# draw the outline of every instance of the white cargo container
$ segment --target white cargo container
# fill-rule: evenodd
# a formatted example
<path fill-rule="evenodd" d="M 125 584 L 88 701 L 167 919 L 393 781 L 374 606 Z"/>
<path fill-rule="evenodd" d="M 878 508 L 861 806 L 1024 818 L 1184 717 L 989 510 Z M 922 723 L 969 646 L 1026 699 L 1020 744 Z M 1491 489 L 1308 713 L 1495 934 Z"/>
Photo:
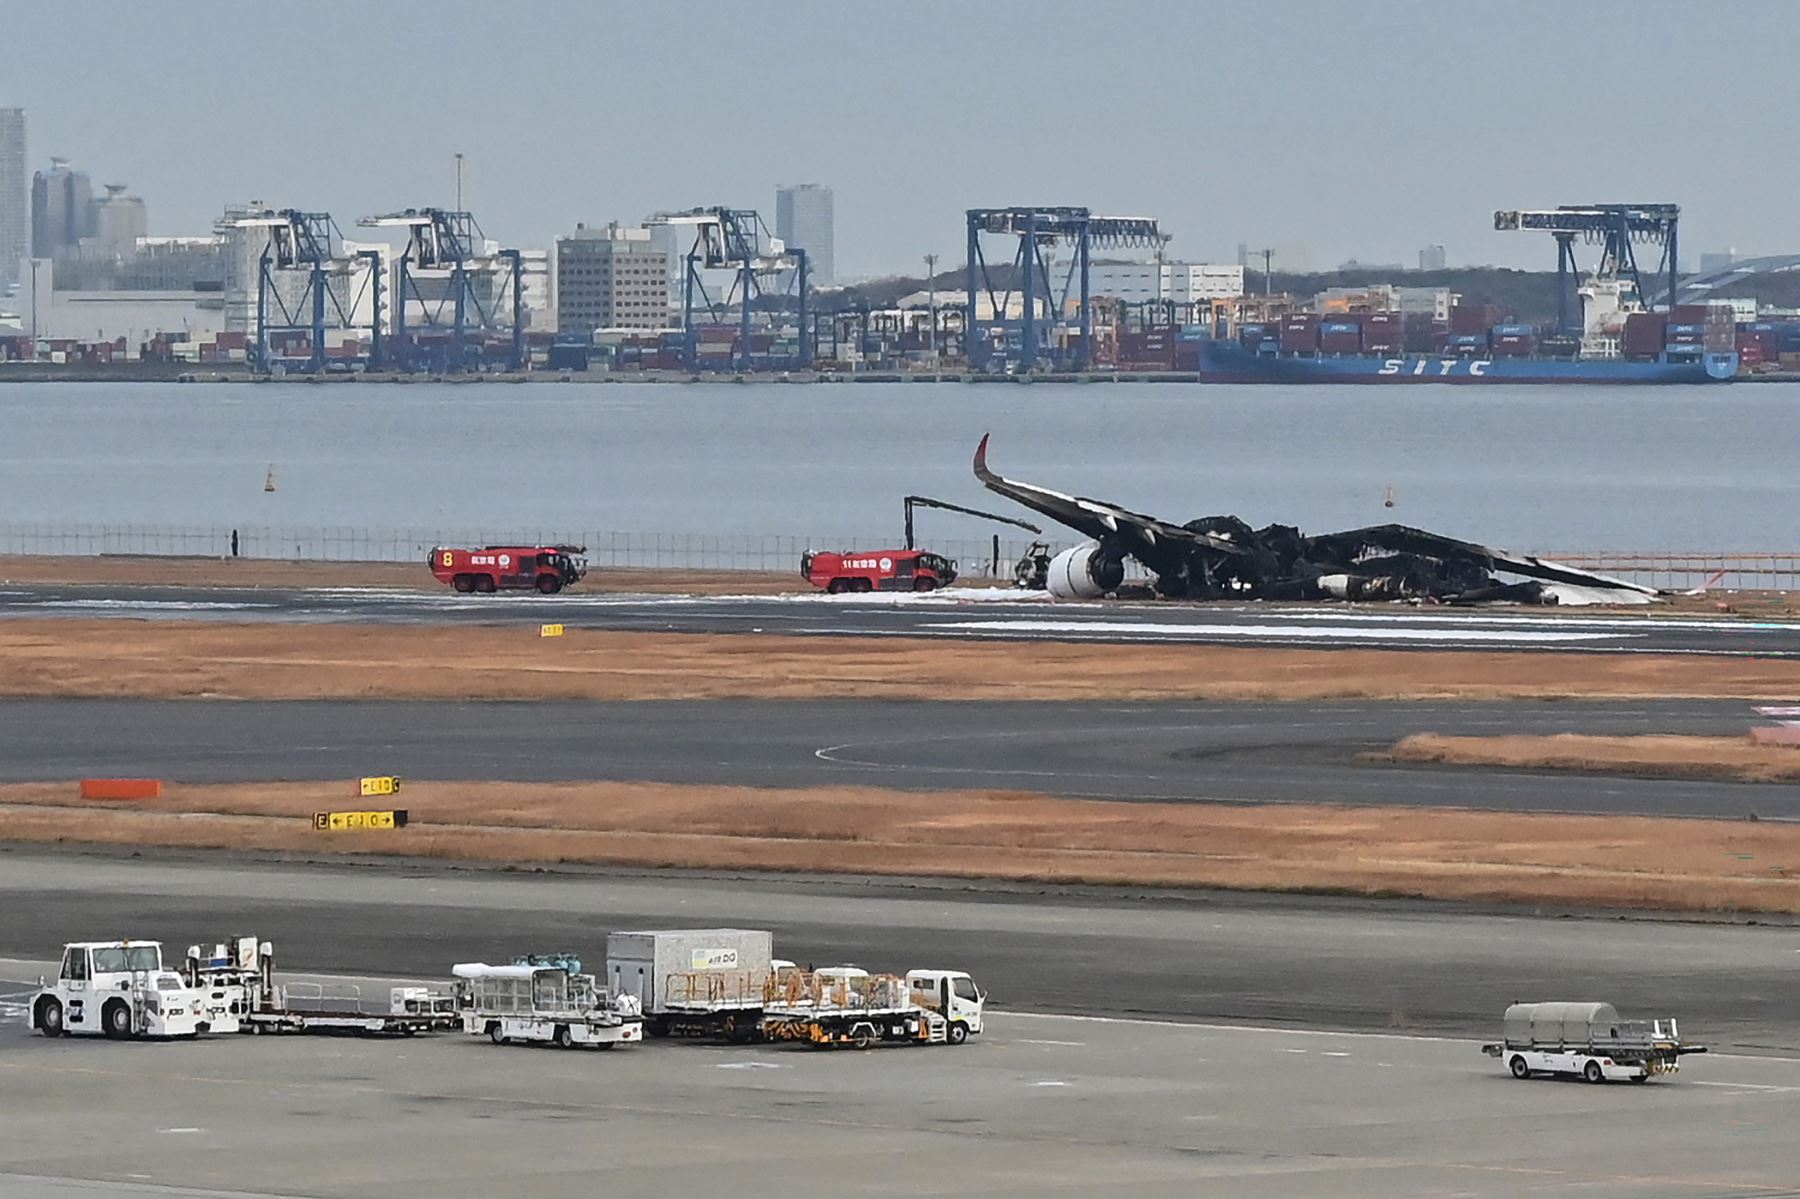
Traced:
<path fill-rule="evenodd" d="M 607 942 L 607 984 L 612 994 L 636 996 L 643 1009 L 646 1030 L 653 1035 L 721 1035 L 745 1040 L 756 1032 L 772 975 L 772 937 L 768 931 L 724 928 L 613 932 Z"/>

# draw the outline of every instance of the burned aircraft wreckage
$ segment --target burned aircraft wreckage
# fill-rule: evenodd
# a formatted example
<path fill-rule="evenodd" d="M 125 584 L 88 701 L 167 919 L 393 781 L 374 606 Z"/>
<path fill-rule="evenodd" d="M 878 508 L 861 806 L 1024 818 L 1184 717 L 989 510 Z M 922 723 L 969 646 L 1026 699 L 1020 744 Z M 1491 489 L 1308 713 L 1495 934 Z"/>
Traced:
<path fill-rule="evenodd" d="M 1423 600 L 1462 604 L 1499 601 L 1521 603 L 1646 603 L 1655 591 L 1620 579 L 1392 523 L 1308 537 L 1292 526 L 1273 524 L 1257 529 L 1234 516 L 1215 516 L 1174 524 L 1102 502 L 1003 478 L 987 466 L 988 437 L 984 436 L 974 456 L 974 473 L 986 487 L 1079 532 L 1091 540 L 1057 554 L 1048 564 L 1046 587 L 1061 598 L 1098 598 L 1118 590 L 1125 582 L 1125 559 L 1134 558 L 1149 571 L 1155 592 L 1173 598 L 1290 600 Z"/>

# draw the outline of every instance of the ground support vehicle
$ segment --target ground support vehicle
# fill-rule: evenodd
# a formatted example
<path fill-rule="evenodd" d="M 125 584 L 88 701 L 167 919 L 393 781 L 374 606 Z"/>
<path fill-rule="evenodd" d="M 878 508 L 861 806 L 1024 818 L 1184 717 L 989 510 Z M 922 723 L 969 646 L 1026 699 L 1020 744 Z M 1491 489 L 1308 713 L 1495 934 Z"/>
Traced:
<path fill-rule="evenodd" d="M 1505 1010 L 1503 1041 L 1482 1045 L 1485 1054 L 1505 1061 L 1514 1078 L 1527 1079 L 1536 1074 L 1578 1076 L 1592 1083 L 1621 1080 L 1643 1083 L 1653 1076 L 1677 1073 L 1681 1055 L 1704 1052 L 1706 1047 L 1682 1042 L 1676 1020 L 1622 1021 L 1612 1004 L 1585 1002 L 1514 1003 Z"/>
<path fill-rule="evenodd" d="M 834 594 L 881 591 L 930 592 L 950 585 L 957 577 L 956 562 L 936 554 L 917 550 L 881 550 L 869 552 L 808 552 L 802 555 L 801 573 L 813 585 Z"/>
<path fill-rule="evenodd" d="M 431 550 L 428 563 L 435 577 L 462 593 L 479 592 L 490 593 L 500 590 L 535 590 L 543 594 L 554 594 L 578 583 L 586 575 L 585 547 L 572 545 L 548 546 L 489 546 L 477 548 L 436 547 Z"/>
<path fill-rule="evenodd" d="M 878 1043 L 961 1044 L 982 1029 L 985 998 L 968 975 L 957 971 L 917 970 L 902 976 L 876 974 L 854 967 L 831 967 L 812 972 L 796 972 L 785 981 L 772 984 L 761 1030 L 766 1040 L 804 1043 L 816 1047 L 852 1046 L 863 1050 Z"/>
<path fill-rule="evenodd" d="M 606 1049 L 643 1040 L 642 1009 L 633 995 L 614 996 L 596 986 L 594 977 L 563 965 L 518 963 L 502 966 L 468 963 L 454 966 L 456 1004 L 464 1030 L 471 1035 L 485 1035 L 496 1044 L 519 1042 L 549 1043 L 564 1048 L 591 1046 Z"/>
<path fill-rule="evenodd" d="M 768 987 L 777 966 L 771 955 L 772 934 L 765 930 L 723 929 L 619 931 L 609 935 L 607 946 L 607 985 L 612 994 L 634 996 L 641 1006 L 648 1035 L 657 1036 L 721 1037 L 739 1042 L 754 1038 L 760 1025 Z"/>
<path fill-rule="evenodd" d="M 152 941 L 73 942 L 65 946 L 57 980 L 42 981 L 31 1007 L 31 1026 L 49 1038 L 65 1034 L 100 1035 L 115 1039 L 192 1037 L 204 1032 L 237 1032 L 242 1008 L 241 994 L 233 988 L 194 983 L 164 964 L 161 943 Z"/>
<path fill-rule="evenodd" d="M 275 959 L 272 944 L 248 935 L 209 945 L 191 945 L 183 972 L 189 983 L 232 993 L 241 1006 L 240 1031 L 255 1033 L 338 1033 L 380 1035 L 410 1035 L 454 1029 L 459 1022 L 448 994 L 420 986 L 391 986 L 386 1006 L 365 1000 L 359 987 L 347 984 L 327 988 L 324 984 L 300 982 L 278 983 L 275 978 Z"/>

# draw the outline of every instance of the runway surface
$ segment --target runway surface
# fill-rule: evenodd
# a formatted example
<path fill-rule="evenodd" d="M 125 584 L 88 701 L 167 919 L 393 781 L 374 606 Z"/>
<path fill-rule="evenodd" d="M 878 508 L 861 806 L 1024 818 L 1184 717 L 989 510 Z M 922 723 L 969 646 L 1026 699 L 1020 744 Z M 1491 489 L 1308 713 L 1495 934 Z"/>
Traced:
<path fill-rule="evenodd" d="M 516 953 L 568 950 L 597 963 L 612 929 L 729 926 L 771 929 L 780 956 L 821 965 L 849 961 L 877 971 L 946 965 L 970 970 L 1004 1010 L 1242 1022 L 1316 1029 L 1402 1032 L 1477 1038 L 1491 1036 L 1506 1003 L 1523 998 L 1604 999 L 1634 1013 L 1677 1014 L 1691 1037 L 1735 1051 L 1800 1055 L 1800 1013 L 1791 1000 L 1800 960 L 1800 930 L 1789 927 L 1498 914 L 1453 905 L 1239 895 L 768 876 L 712 877 L 591 871 L 533 875 L 413 864 L 234 864 L 222 856 L 145 852 L 141 860 L 17 850 L 0 854 L 0 957 L 45 961 L 67 940 L 133 935 L 177 944 L 251 934 L 273 941 L 284 970 L 438 979 L 454 961 L 507 960 Z"/>
<path fill-rule="evenodd" d="M 494 1046 L 459 1033 L 396 1041 L 229 1037 L 163 1045 L 40 1040 L 0 1029 L 0 1107 L 9 1135 L 0 1140 L 0 1193 L 46 1199 L 97 1195 L 187 1199 L 483 1199 L 496 1194 L 994 1196 L 1212 1196 L 1257 1199 L 1459 1196 L 1484 1199 L 1553 1192 L 1616 1199 L 1794 1196 L 1800 1156 L 1790 1129 L 1800 1114 L 1800 1061 L 1701 1057 L 1676 1077 L 1638 1086 L 1512 1080 L 1467 1042 L 1001 1016 L 968 1045 L 817 1053 L 794 1047 L 647 1044 L 604 1053 Z"/>
<path fill-rule="evenodd" d="M 253 622 L 562 623 L 572 628 L 805 635 L 894 635 L 972 639 L 1184 643 L 1331 648 L 1457 649 L 1800 657 L 1800 622 L 1678 616 L 1648 610 L 1618 612 L 1470 610 L 1324 605 L 1310 607 L 1132 602 L 1060 603 L 1011 591 L 954 590 L 934 595 L 870 596 L 681 597 L 580 592 L 552 597 L 521 594 L 486 596 L 394 589 L 207 589 L 164 587 L 0 585 L 0 617 L 110 617 Z"/>
<path fill-rule="evenodd" d="M 208 856 L 115 858 L 0 853 L 0 967 L 0 1193 L 49 1196 L 452 1199 L 581 1185 L 598 1193 L 786 1195 L 854 1192 L 867 1195 L 1470 1196 L 1476 1199 L 1575 1190 L 1602 1198 L 1792 1196 L 1800 1170 L 1800 1018 L 1792 1005 L 1795 929 L 1485 914 L 1432 905 L 833 881 L 571 874 L 526 876 L 411 866 L 232 865 Z M 128 933 L 177 945 L 245 933 L 271 940 L 290 971 L 361 977 L 373 997 L 390 978 L 444 979 L 451 963 L 555 948 L 599 962 L 609 929 L 724 925 L 771 928 L 779 952 L 807 963 L 853 960 L 876 970 L 947 964 L 970 969 L 993 997 L 990 1029 L 967 1046 L 846 1052 L 656 1043 L 605 1054 L 504 1047 L 457 1035 L 393 1041 L 232 1037 L 169 1045 L 41 1040 L 23 1029 L 30 981 L 65 940 Z M 1604 997 L 1630 1014 L 1679 1016 L 1685 1035 L 1715 1049 L 1646 1087 L 1512 1079 L 1478 1051 L 1511 998 Z"/>
<path fill-rule="evenodd" d="M 1523 810 L 1800 819 L 1800 786 L 1367 763 L 1361 755 L 1384 750 L 1409 733 L 1740 733 L 1755 719 L 1750 705 L 1734 701 L 1581 701 L 1216 703 L 914 702 L 886 700 L 562 702 L 0 700 L 0 779 L 16 781 L 142 774 L 188 782 L 344 778 L 372 773 L 443 779 L 634 779 L 714 785 L 794 786 L 856 784 L 919 789 L 1024 789 L 1065 796 L 1241 802 L 1342 802 Z"/>

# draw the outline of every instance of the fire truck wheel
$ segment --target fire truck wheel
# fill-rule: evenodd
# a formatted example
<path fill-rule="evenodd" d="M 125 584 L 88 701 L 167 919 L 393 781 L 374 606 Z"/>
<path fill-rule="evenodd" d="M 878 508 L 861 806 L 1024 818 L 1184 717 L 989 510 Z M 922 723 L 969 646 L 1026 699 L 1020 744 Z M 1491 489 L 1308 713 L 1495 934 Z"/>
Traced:
<path fill-rule="evenodd" d="M 62 1004 L 55 999 L 47 997 L 39 1001 L 33 1021 L 47 1039 L 62 1035 L 64 1028 L 63 1020 L 64 1014 Z"/>
<path fill-rule="evenodd" d="M 104 1033 L 109 1038 L 115 1039 L 129 1037 L 133 1032 L 130 1008 L 121 1000 L 112 1000 L 105 1005 L 102 1017 Z"/>
<path fill-rule="evenodd" d="M 1586 1080 L 1590 1083 L 1599 1084 L 1605 1081 L 1603 1069 L 1598 1061 L 1590 1060 L 1585 1065 L 1583 1073 Z"/>
<path fill-rule="evenodd" d="M 559 1048 L 570 1048 L 573 1044 L 571 1031 L 567 1025 L 558 1025 L 553 1032 L 553 1043 Z"/>
<path fill-rule="evenodd" d="M 551 574 L 540 574 L 536 581 L 536 588 L 540 593 L 548 595 L 556 593 L 561 590 L 562 583 L 558 576 Z"/>
<path fill-rule="evenodd" d="M 927 592 L 934 591 L 937 585 L 934 579 L 922 577 L 914 579 L 913 588 L 914 592 Z"/>
<path fill-rule="evenodd" d="M 475 591 L 475 580 L 473 576 L 466 574 L 458 574 L 453 577 L 452 585 L 454 590 L 461 593 L 469 593 Z"/>
<path fill-rule="evenodd" d="M 958 1021 L 954 1021 L 949 1026 L 947 1032 L 947 1042 L 951 1045 L 962 1045 L 967 1041 L 969 1034 L 968 1024 Z"/>
<path fill-rule="evenodd" d="M 870 592 L 875 588 L 872 580 L 865 578 L 855 580 L 856 591 L 865 593 Z"/>
<path fill-rule="evenodd" d="M 1513 1077 L 1523 1080 L 1529 1078 L 1530 1070 L 1526 1060 L 1520 1055 L 1515 1054 L 1510 1060 L 1509 1067 Z"/>
<path fill-rule="evenodd" d="M 830 580 L 826 588 L 828 593 L 834 595 L 843 593 L 846 589 L 847 580 L 834 578 Z"/>
<path fill-rule="evenodd" d="M 477 589 L 484 593 L 493 593 L 496 589 L 496 581 L 490 576 L 477 576 Z"/>

